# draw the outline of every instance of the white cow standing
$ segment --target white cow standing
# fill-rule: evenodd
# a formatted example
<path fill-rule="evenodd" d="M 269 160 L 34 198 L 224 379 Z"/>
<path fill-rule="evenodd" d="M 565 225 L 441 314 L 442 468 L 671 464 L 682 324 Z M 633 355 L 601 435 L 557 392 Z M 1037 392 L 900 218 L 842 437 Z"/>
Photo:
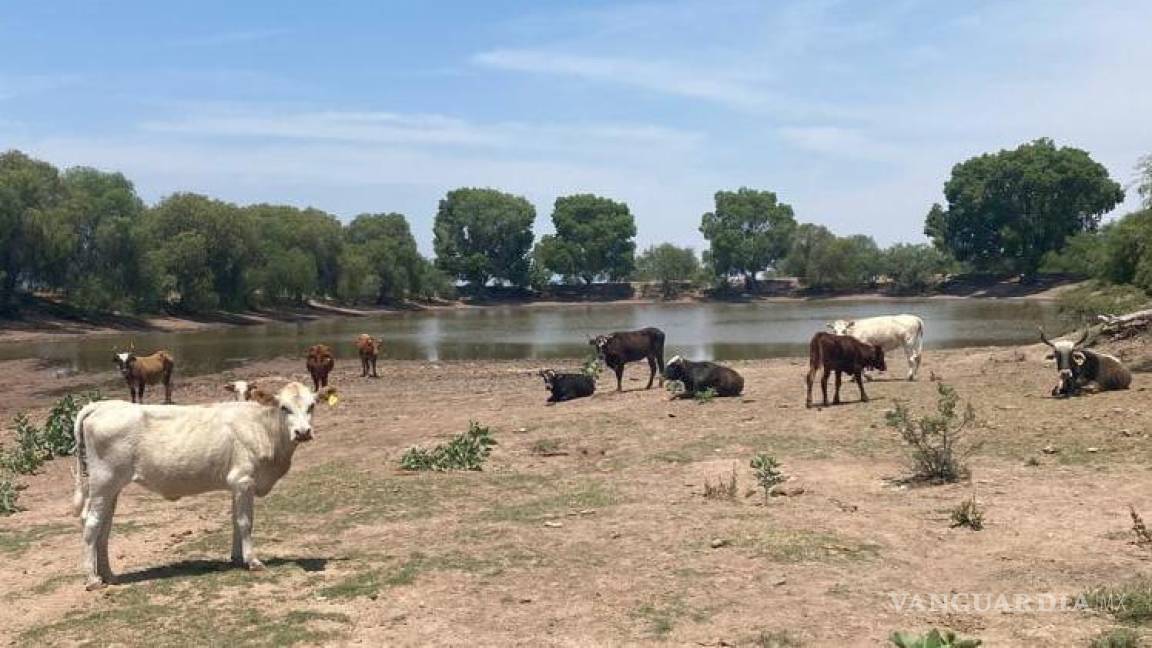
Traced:
<path fill-rule="evenodd" d="M 114 579 L 108 556 L 108 542 L 118 497 L 123 488 L 133 481 L 169 500 L 216 490 L 231 490 L 233 502 L 233 539 L 231 556 L 233 563 L 255 571 L 264 568 L 253 552 L 252 539 L 254 497 L 266 495 L 289 469 L 297 444 L 313 439 L 312 412 L 317 400 L 334 399 L 334 390 L 328 387 L 315 394 L 302 384 L 294 382 L 284 386 L 275 396 L 256 389 L 247 401 L 191 406 L 140 405 L 121 401 L 98 401 L 85 406 L 76 416 L 75 427 L 77 471 L 73 507 L 83 520 L 84 559 L 88 589 L 98 589 Z"/>
<path fill-rule="evenodd" d="M 906 355 L 909 367 L 907 379 L 913 381 L 921 363 L 924 324 L 920 317 L 906 314 L 873 317 L 856 320 L 838 320 L 828 323 L 827 327 L 838 335 L 849 335 L 863 342 L 881 346 L 886 352 L 902 347 Z"/>

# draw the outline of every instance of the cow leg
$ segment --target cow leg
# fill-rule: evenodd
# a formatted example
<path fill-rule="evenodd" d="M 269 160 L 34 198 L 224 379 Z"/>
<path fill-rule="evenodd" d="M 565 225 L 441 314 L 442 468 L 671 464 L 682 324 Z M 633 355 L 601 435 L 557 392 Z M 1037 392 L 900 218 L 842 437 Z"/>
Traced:
<path fill-rule="evenodd" d="M 368 377 L 368 359 L 361 357 L 362 372 L 361 377 Z"/>
<path fill-rule="evenodd" d="M 812 408 L 812 389 L 817 371 L 816 367 L 811 367 L 806 377 L 806 385 L 807 389 L 806 394 L 806 408 Z"/>
<path fill-rule="evenodd" d="M 840 404 L 840 393 L 842 381 L 842 372 L 838 370 L 835 373 L 835 390 L 834 395 L 833 404 L 836 405 Z"/>
<path fill-rule="evenodd" d="M 650 369 L 650 375 L 649 380 L 647 384 L 646 389 L 651 389 L 657 370 L 657 364 L 655 358 L 650 355 L 647 359 Z"/>
<path fill-rule="evenodd" d="M 373 378 L 379 378 L 377 371 L 377 361 L 374 357 L 371 361 L 371 374 Z"/>
<path fill-rule="evenodd" d="M 822 401 L 824 406 L 828 406 L 828 391 L 827 389 L 830 372 L 826 367 L 822 374 L 821 381 L 821 385 L 823 401 Z"/>
<path fill-rule="evenodd" d="M 107 497 L 102 515 L 97 544 L 97 571 L 104 583 L 111 583 L 114 577 L 110 566 L 109 553 L 109 540 L 118 499 L 118 493 Z"/>
<path fill-rule="evenodd" d="M 231 560 L 234 565 L 241 566 L 253 571 L 263 570 L 264 564 L 255 557 L 253 550 L 252 533 L 254 518 L 254 495 L 253 486 L 250 479 L 241 479 L 233 488 L 233 536 Z"/>
<path fill-rule="evenodd" d="M 909 367 L 908 372 L 907 380 L 913 381 L 919 366 L 920 360 L 919 354 L 913 346 L 909 344 L 905 344 L 904 349 Z"/>
<path fill-rule="evenodd" d="M 112 578 L 108 557 L 108 538 L 117 498 L 116 494 L 108 494 L 109 486 L 92 484 L 93 491 L 90 495 L 83 523 L 84 561 L 86 576 L 86 589 L 91 590 L 99 589 L 108 584 Z"/>
<path fill-rule="evenodd" d="M 868 402 L 868 398 L 865 392 L 864 387 L 863 381 L 861 375 L 862 372 L 854 374 L 855 380 L 858 385 L 860 393 L 860 398 L 861 402 Z"/>
<path fill-rule="evenodd" d="M 664 378 L 665 364 L 662 351 L 656 358 L 659 373 L 658 374 L 659 384 L 662 388 L 664 385 Z"/>
<path fill-rule="evenodd" d="M 618 392 L 622 391 L 622 384 L 623 364 L 613 367 L 617 381 L 617 390 Z"/>
<path fill-rule="evenodd" d="M 143 381 L 138 385 L 139 398 L 138 402 L 142 404 L 144 403 L 145 393 L 145 389 L 146 385 Z"/>
<path fill-rule="evenodd" d="M 166 376 L 164 380 L 165 400 L 165 404 L 172 404 L 171 391 L 171 384 L 170 377 Z"/>

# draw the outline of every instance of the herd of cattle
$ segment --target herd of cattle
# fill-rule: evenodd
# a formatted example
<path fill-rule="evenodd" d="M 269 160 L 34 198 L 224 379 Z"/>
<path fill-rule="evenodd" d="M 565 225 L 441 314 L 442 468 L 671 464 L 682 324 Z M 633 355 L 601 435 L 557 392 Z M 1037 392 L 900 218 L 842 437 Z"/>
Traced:
<path fill-rule="evenodd" d="M 335 404 L 336 392 L 327 382 L 335 363 L 331 347 L 320 344 L 308 348 L 305 361 L 314 388 L 292 381 L 273 394 L 248 381 L 235 381 L 225 387 L 234 394 L 234 401 L 192 406 L 171 406 L 171 382 L 175 360 L 163 350 L 146 357 L 127 352 L 115 354 L 115 361 L 130 389 L 131 401 L 114 400 L 91 402 L 75 418 L 76 458 L 74 508 L 82 520 L 87 588 L 96 589 L 113 580 L 108 554 L 108 540 L 119 493 L 133 481 L 170 500 L 215 490 L 231 491 L 233 506 L 233 537 L 231 559 L 235 565 L 254 570 L 264 567 L 252 551 L 253 498 L 267 494 L 290 467 L 295 447 L 313 438 L 312 417 L 315 403 Z M 847 373 L 858 385 L 861 401 L 867 401 L 863 379 L 865 370 L 886 371 L 885 352 L 903 348 L 908 362 L 907 380 L 913 380 L 920 366 L 924 323 L 912 314 L 828 323 L 831 332 L 818 332 L 810 339 L 806 405 L 812 406 L 812 385 L 820 370 L 824 405 L 828 404 L 827 383 L 831 373 L 836 375 L 833 403 L 839 403 L 842 374 Z M 711 362 L 695 362 L 676 356 L 664 363 L 665 334 L 656 327 L 602 335 L 590 340 L 600 360 L 615 373 L 617 390 L 621 390 L 625 364 L 646 360 L 650 370 L 647 390 L 655 379 L 677 381 L 683 386 L 680 396 L 692 396 L 708 391 L 717 396 L 738 396 L 744 391 L 744 378 L 733 369 Z M 1086 349 L 1087 333 L 1077 341 L 1049 341 L 1041 329 L 1039 338 L 1052 348 L 1059 378 L 1052 396 L 1071 396 L 1084 391 L 1127 389 L 1132 376 L 1116 357 Z M 590 396 L 595 392 L 595 378 L 588 372 L 540 371 L 550 395 L 549 403 Z M 355 341 L 363 377 L 377 377 L 376 364 L 382 346 L 379 340 L 363 334 Z M 164 384 L 166 405 L 143 405 L 145 385 Z"/>

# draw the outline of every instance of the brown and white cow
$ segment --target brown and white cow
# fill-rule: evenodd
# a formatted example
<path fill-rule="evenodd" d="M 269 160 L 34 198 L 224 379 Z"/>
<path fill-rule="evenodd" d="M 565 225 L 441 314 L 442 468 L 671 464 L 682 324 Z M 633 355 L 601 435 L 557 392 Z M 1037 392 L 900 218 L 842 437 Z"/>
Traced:
<path fill-rule="evenodd" d="M 121 374 L 125 379 L 130 389 L 131 401 L 143 403 L 146 385 L 163 384 L 165 392 L 165 403 L 171 403 L 171 379 L 174 366 L 174 360 L 171 354 L 165 350 L 160 350 L 148 356 L 138 356 L 132 351 L 115 353 L 114 360 Z"/>
<path fill-rule="evenodd" d="M 824 406 L 828 406 L 828 380 L 830 372 L 835 372 L 836 376 L 833 404 L 839 404 L 842 373 L 849 373 L 858 385 L 862 402 L 869 401 L 864 389 L 862 375 L 865 369 L 871 368 L 880 371 L 887 371 L 882 346 L 867 344 L 850 336 L 818 332 L 811 338 L 810 345 L 809 370 L 806 379 L 807 388 L 806 407 L 812 407 L 812 388 L 817 371 L 822 370 L 821 386 Z"/>

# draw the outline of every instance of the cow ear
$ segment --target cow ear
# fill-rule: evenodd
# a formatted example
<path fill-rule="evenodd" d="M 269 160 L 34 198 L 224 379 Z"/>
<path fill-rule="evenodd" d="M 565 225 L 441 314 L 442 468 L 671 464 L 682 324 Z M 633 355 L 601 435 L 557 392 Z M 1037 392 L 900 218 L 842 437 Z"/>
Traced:
<path fill-rule="evenodd" d="M 1079 351 L 1074 351 L 1072 354 L 1072 358 L 1074 363 L 1079 366 L 1084 364 L 1086 359 L 1085 354 Z"/>
<path fill-rule="evenodd" d="M 1044 356 L 1044 359 L 1049 361 L 1054 360 L 1055 360 L 1055 354 L 1053 353 L 1049 353 Z"/>
<path fill-rule="evenodd" d="M 251 393 L 250 400 L 264 406 L 273 407 L 278 406 L 279 402 L 275 396 L 266 392 L 261 389 L 254 389 Z"/>
<path fill-rule="evenodd" d="M 254 382 L 248 384 L 246 391 L 246 397 L 250 399 L 255 391 L 257 391 L 258 387 L 256 383 Z"/>
<path fill-rule="evenodd" d="M 225 391 L 234 392 L 236 391 L 236 387 L 234 383 L 229 383 L 224 386 Z"/>

